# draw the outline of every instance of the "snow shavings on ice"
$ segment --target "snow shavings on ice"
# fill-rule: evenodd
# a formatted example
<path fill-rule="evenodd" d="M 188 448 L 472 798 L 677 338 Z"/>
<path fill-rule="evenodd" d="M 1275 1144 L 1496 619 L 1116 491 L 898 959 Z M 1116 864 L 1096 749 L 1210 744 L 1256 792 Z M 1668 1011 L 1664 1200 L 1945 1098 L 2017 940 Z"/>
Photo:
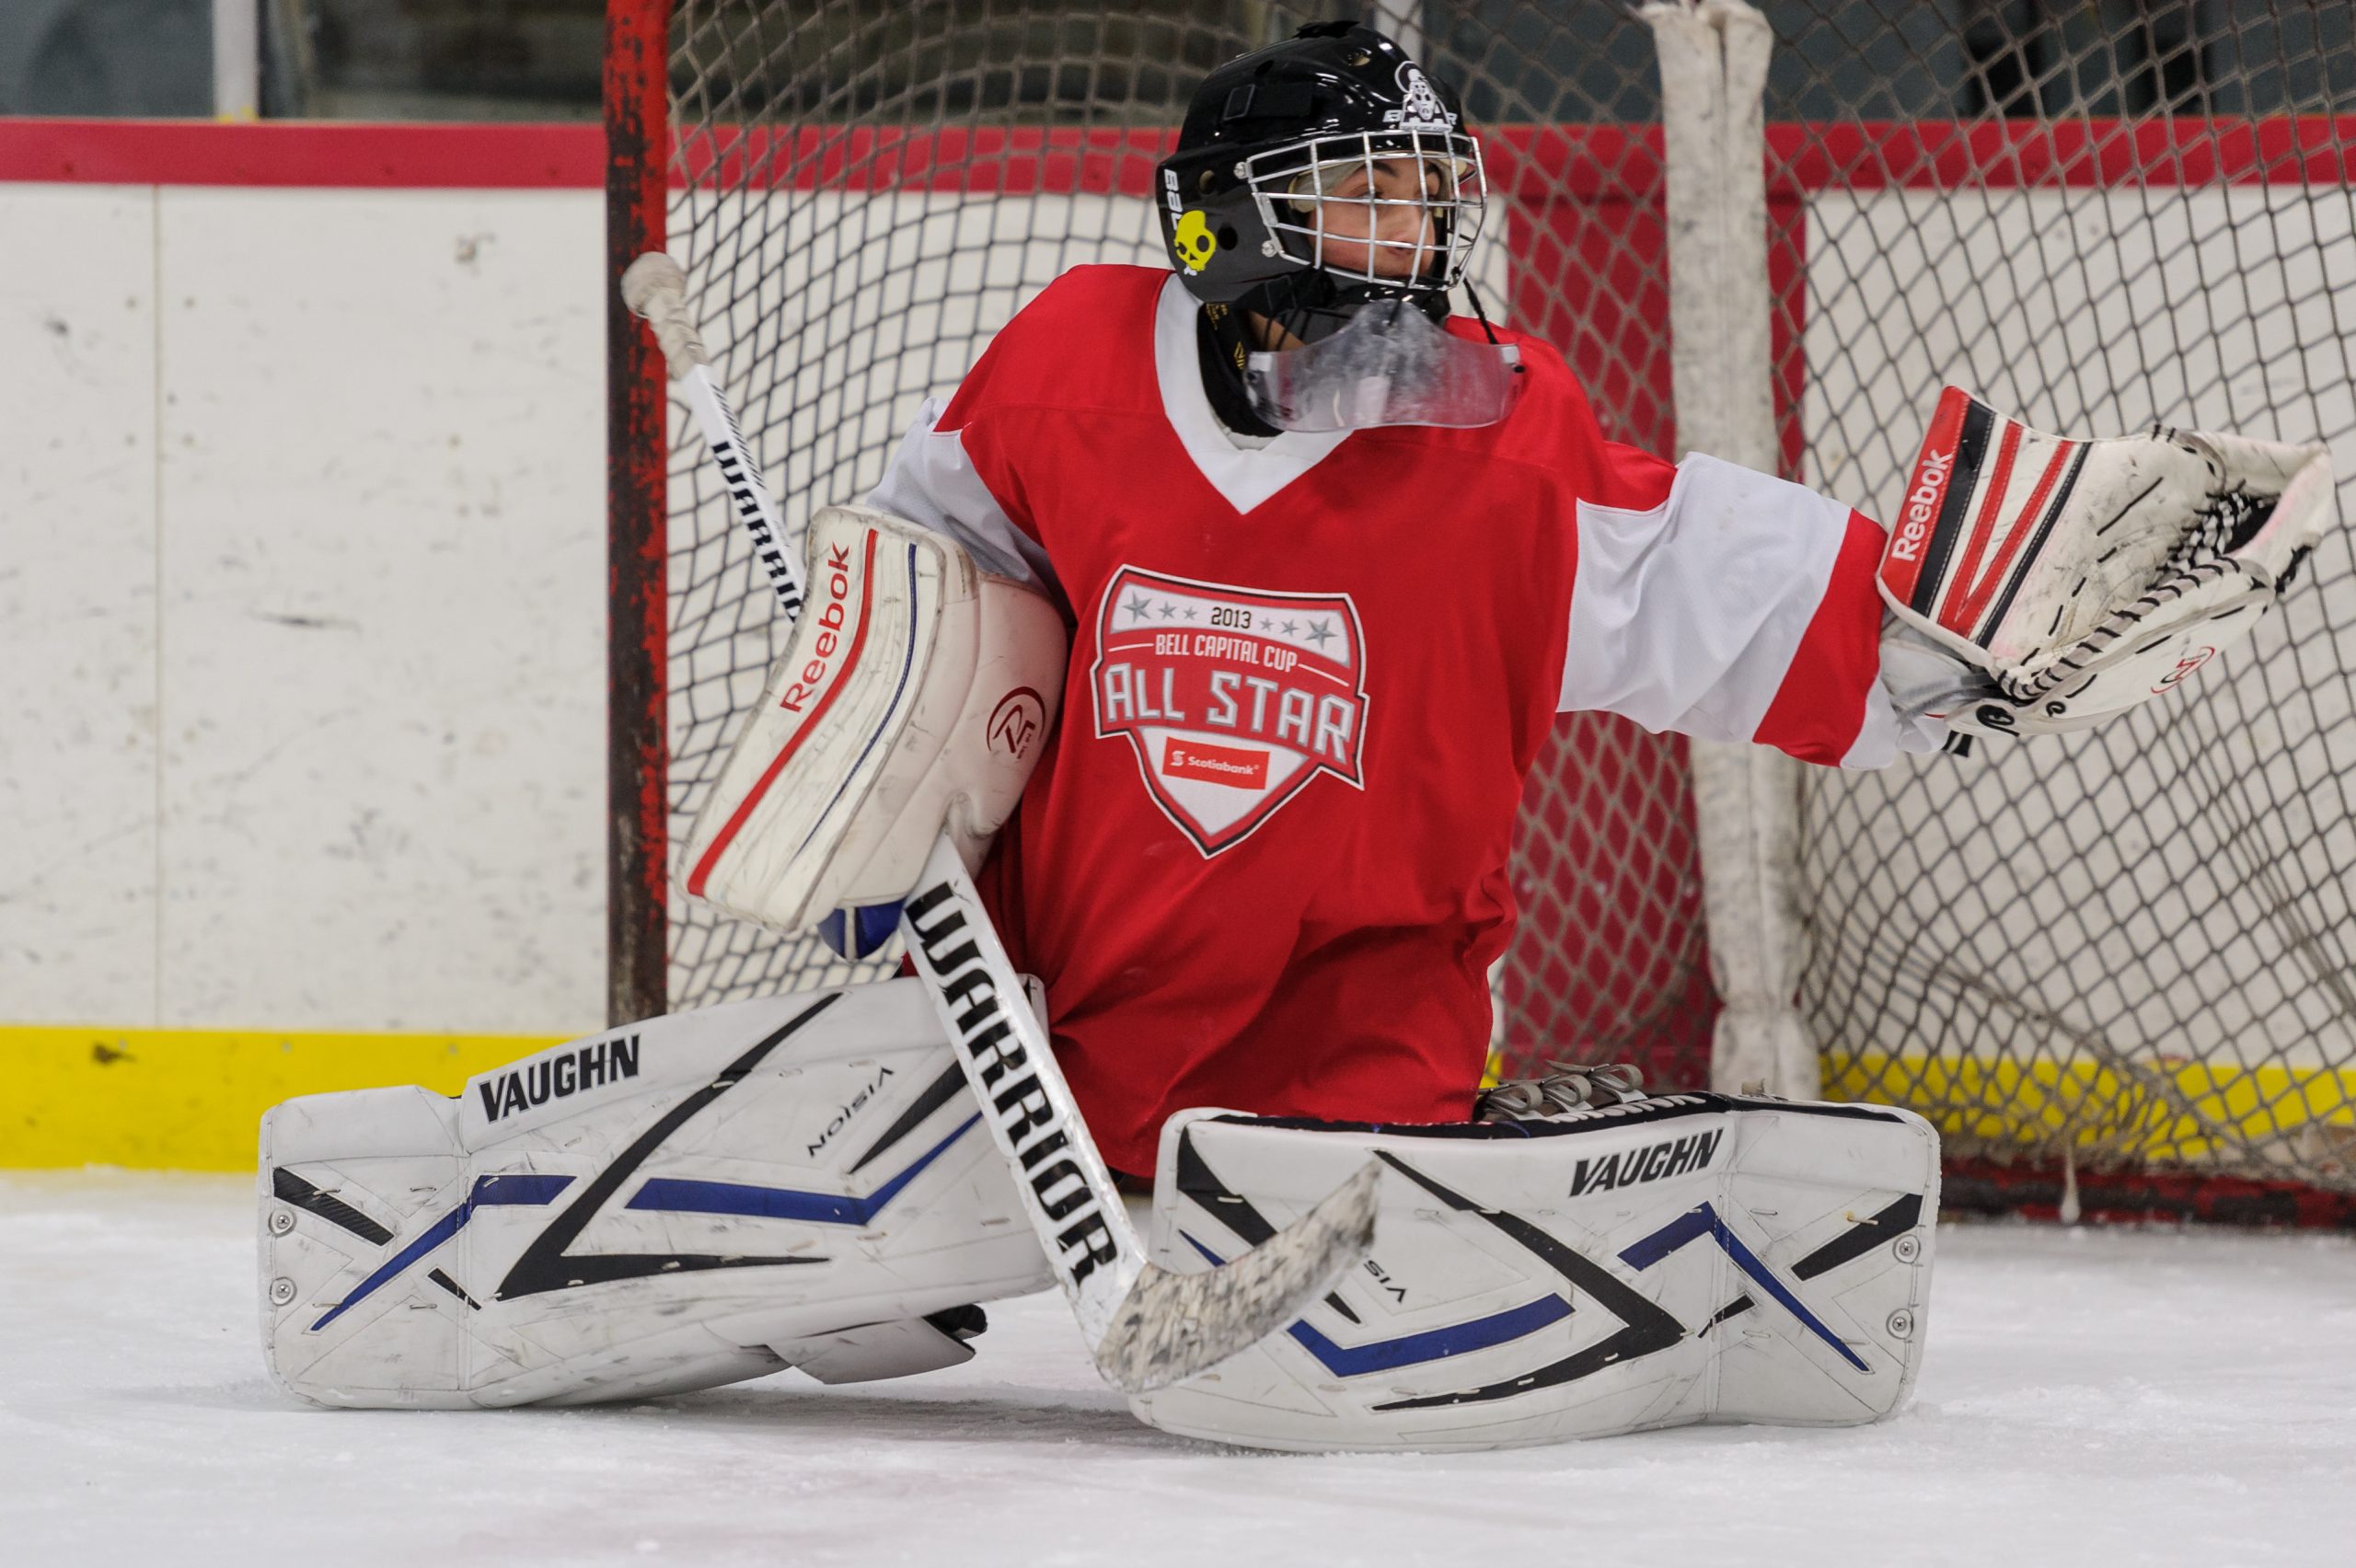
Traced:
<path fill-rule="evenodd" d="M 1096 1378 L 1056 1297 L 996 1305 L 975 1362 L 922 1378 L 830 1390 L 791 1373 L 722 1390 L 614 1409 L 468 1413 L 317 1412 L 278 1394 L 260 1361 L 251 1182 L 90 1173 L 0 1178 L 0 1562 L 23 1568 L 191 1565 L 793 1564 L 1079 1565 L 1714 1564 L 1883 1565 L 2316 1564 L 2356 1558 L 2356 1242 L 2345 1238 L 1948 1226 L 1941 1234 L 1926 1366 L 1914 1404 L 1893 1423 L 1854 1430 L 1706 1427 L 1490 1455 L 1296 1457 L 1231 1451 L 1149 1431 Z"/>

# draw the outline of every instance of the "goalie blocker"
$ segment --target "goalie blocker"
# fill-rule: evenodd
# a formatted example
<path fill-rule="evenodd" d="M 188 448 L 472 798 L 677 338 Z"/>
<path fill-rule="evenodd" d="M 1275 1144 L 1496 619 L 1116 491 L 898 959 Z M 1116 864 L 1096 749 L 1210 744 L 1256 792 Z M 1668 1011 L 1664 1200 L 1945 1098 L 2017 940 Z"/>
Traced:
<path fill-rule="evenodd" d="M 663 1017 L 556 1047 L 473 1079 L 455 1101 L 410 1087 L 308 1097 L 275 1108 L 263 1122 L 260 1191 L 263 1341 L 270 1371 L 293 1394 L 349 1408 L 568 1404 L 684 1391 L 796 1367 L 827 1383 L 917 1374 L 967 1359 L 982 1303 L 1049 1286 L 1054 1279 L 919 982 L 901 980 Z M 1194 1273 L 1258 1244 L 1373 1156 L 1382 1164 L 1372 1257 L 1299 1322 L 1203 1374 L 1133 1402 L 1138 1415 L 1174 1433 L 1278 1448 L 1487 1448 L 1709 1420 L 1841 1424 L 1885 1417 L 1902 1401 L 1921 1355 L 1937 1180 L 1935 1136 L 1904 1112 L 1675 1095 L 1506 1126 L 1362 1127 L 1184 1112 L 1163 1132 L 1151 1245 L 1156 1262 Z"/>
<path fill-rule="evenodd" d="M 1955 732 L 2007 734 L 2079 730 L 2169 692 L 2253 630 L 2321 536 L 2333 494 L 2329 459 L 2321 444 L 2288 445 L 2221 433 L 2166 430 L 2118 438 L 2076 441 L 2040 433 L 1949 386 L 1943 394 L 1886 548 L 1879 585 L 1891 617 L 1883 641 L 1883 680 L 1903 719 L 1941 722 Z"/>
<path fill-rule="evenodd" d="M 969 870 L 977 868 L 992 836 L 1012 812 L 1055 718 L 1066 665 L 1066 631 L 1054 604 L 1031 587 L 979 571 L 956 541 L 866 507 L 829 506 L 817 513 L 808 530 L 808 603 L 690 831 L 682 862 L 684 890 L 734 916 L 786 933 L 808 929 L 843 910 L 849 957 L 880 944 L 897 918 L 859 917 L 859 908 L 899 900 L 918 880 L 937 831 L 950 835 Z"/>

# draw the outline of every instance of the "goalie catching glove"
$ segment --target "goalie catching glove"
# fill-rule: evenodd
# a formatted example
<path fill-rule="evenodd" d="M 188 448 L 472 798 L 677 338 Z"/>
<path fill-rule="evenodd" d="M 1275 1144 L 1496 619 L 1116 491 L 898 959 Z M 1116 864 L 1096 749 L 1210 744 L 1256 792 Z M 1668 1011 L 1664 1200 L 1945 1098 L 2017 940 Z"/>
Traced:
<path fill-rule="evenodd" d="M 2079 730 L 2168 691 L 2253 629 L 2320 537 L 2332 495 L 2330 463 L 2322 445 L 2288 445 L 2217 433 L 2165 430 L 2122 438 L 2075 441 L 2039 433 L 1950 387 L 1944 392 L 1883 558 L 1879 585 L 1892 616 L 1883 637 L 1883 678 L 1903 719 L 1940 721 L 1956 732 L 2005 734 Z"/>
<path fill-rule="evenodd" d="M 980 572 L 955 541 L 884 513 L 851 506 L 820 510 L 809 527 L 809 602 L 687 837 L 685 891 L 740 917 L 789 933 L 827 922 L 829 940 L 849 956 L 862 957 L 892 931 L 897 900 L 916 882 L 938 833 L 951 834 L 969 869 L 977 867 L 992 836 L 1012 812 L 1053 722 L 1064 672 L 1067 634 L 1054 604 L 1024 585 Z"/>

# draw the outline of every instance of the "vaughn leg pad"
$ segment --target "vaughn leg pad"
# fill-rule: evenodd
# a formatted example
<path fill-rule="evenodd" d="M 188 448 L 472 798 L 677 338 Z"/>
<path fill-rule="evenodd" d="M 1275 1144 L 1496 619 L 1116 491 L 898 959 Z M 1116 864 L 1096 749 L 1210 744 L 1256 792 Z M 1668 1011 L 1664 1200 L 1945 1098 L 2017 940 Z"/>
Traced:
<path fill-rule="evenodd" d="M 1376 1241 L 1365 1265 L 1304 1319 L 1202 1376 L 1131 1401 L 1141 1419 L 1173 1433 L 1276 1449 L 1485 1449 L 1706 1422 L 1841 1425 L 1881 1420 L 1900 1409 L 1914 1382 L 1923 1344 L 1938 1186 L 1937 1136 L 1926 1122 L 1904 1111 L 1690 1094 L 1667 1096 L 1531 1123 L 1381 1128 L 1190 1111 L 1171 1118 L 1161 1145 L 1149 1255 L 1166 1268 L 1198 1268 L 1230 1256 L 1289 1221 L 1372 1155 L 1384 1165 Z"/>
<path fill-rule="evenodd" d="M 747 1002 L 650 1020 L 553 1048 L 472 1080 L 456 1101 L 413 1087 L 306 1097 L 277 1106 L 263 1119 L 260 1182 L 263 1341 L 271 1372 L 289 1391 L 327 1405 L 456 1407 L 578 1402 L 682 1391 L 800 1366 L 828 1383 L 924 1371 L 967 1357 L 954 1309 L 1045 1287 L 1053 1279 L 919 982 L 903 981 Z"/>

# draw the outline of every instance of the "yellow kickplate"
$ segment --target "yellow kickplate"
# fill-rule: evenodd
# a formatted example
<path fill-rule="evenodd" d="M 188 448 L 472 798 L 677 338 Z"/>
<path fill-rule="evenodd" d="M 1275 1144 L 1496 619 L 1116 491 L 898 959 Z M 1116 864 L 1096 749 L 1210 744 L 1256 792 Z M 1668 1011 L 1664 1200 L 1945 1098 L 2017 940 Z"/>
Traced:
<path fill-rule="evenodd" d="M 249 1170 L 254 1168 L 260 1117 L 269 1107 L 298 1094 L 412 1083 L 455 1094 L 469 1076 L 556 1043 L 561 1036 L 514 1036 L 294 1033 L 260 1031 L 119 1030 L 100 1027 L 0 1025 L 0 1058 L 7 1089 L 0 1096 L 0 1168 L 60 1168 L 91 1164 L 186 1170 Z"/>
<path fill-rule="evenodd" d="M 1826 1098 L 1896 1104 L 1920 1112 L 1944 1133 L 1990 1143 L 2044 1146 L 2070 1143 L 2149 1161 L 2191 1163 L 2300 1136 L 2336 1146 L 2356 1135 L 2356 1068 L 2226 1066 L 2197 1061 L 2157 1062 L 2139 1073 L 2081 1062 L 1948 1060 L 1867 1053 L 1826 1058 Z"/>

